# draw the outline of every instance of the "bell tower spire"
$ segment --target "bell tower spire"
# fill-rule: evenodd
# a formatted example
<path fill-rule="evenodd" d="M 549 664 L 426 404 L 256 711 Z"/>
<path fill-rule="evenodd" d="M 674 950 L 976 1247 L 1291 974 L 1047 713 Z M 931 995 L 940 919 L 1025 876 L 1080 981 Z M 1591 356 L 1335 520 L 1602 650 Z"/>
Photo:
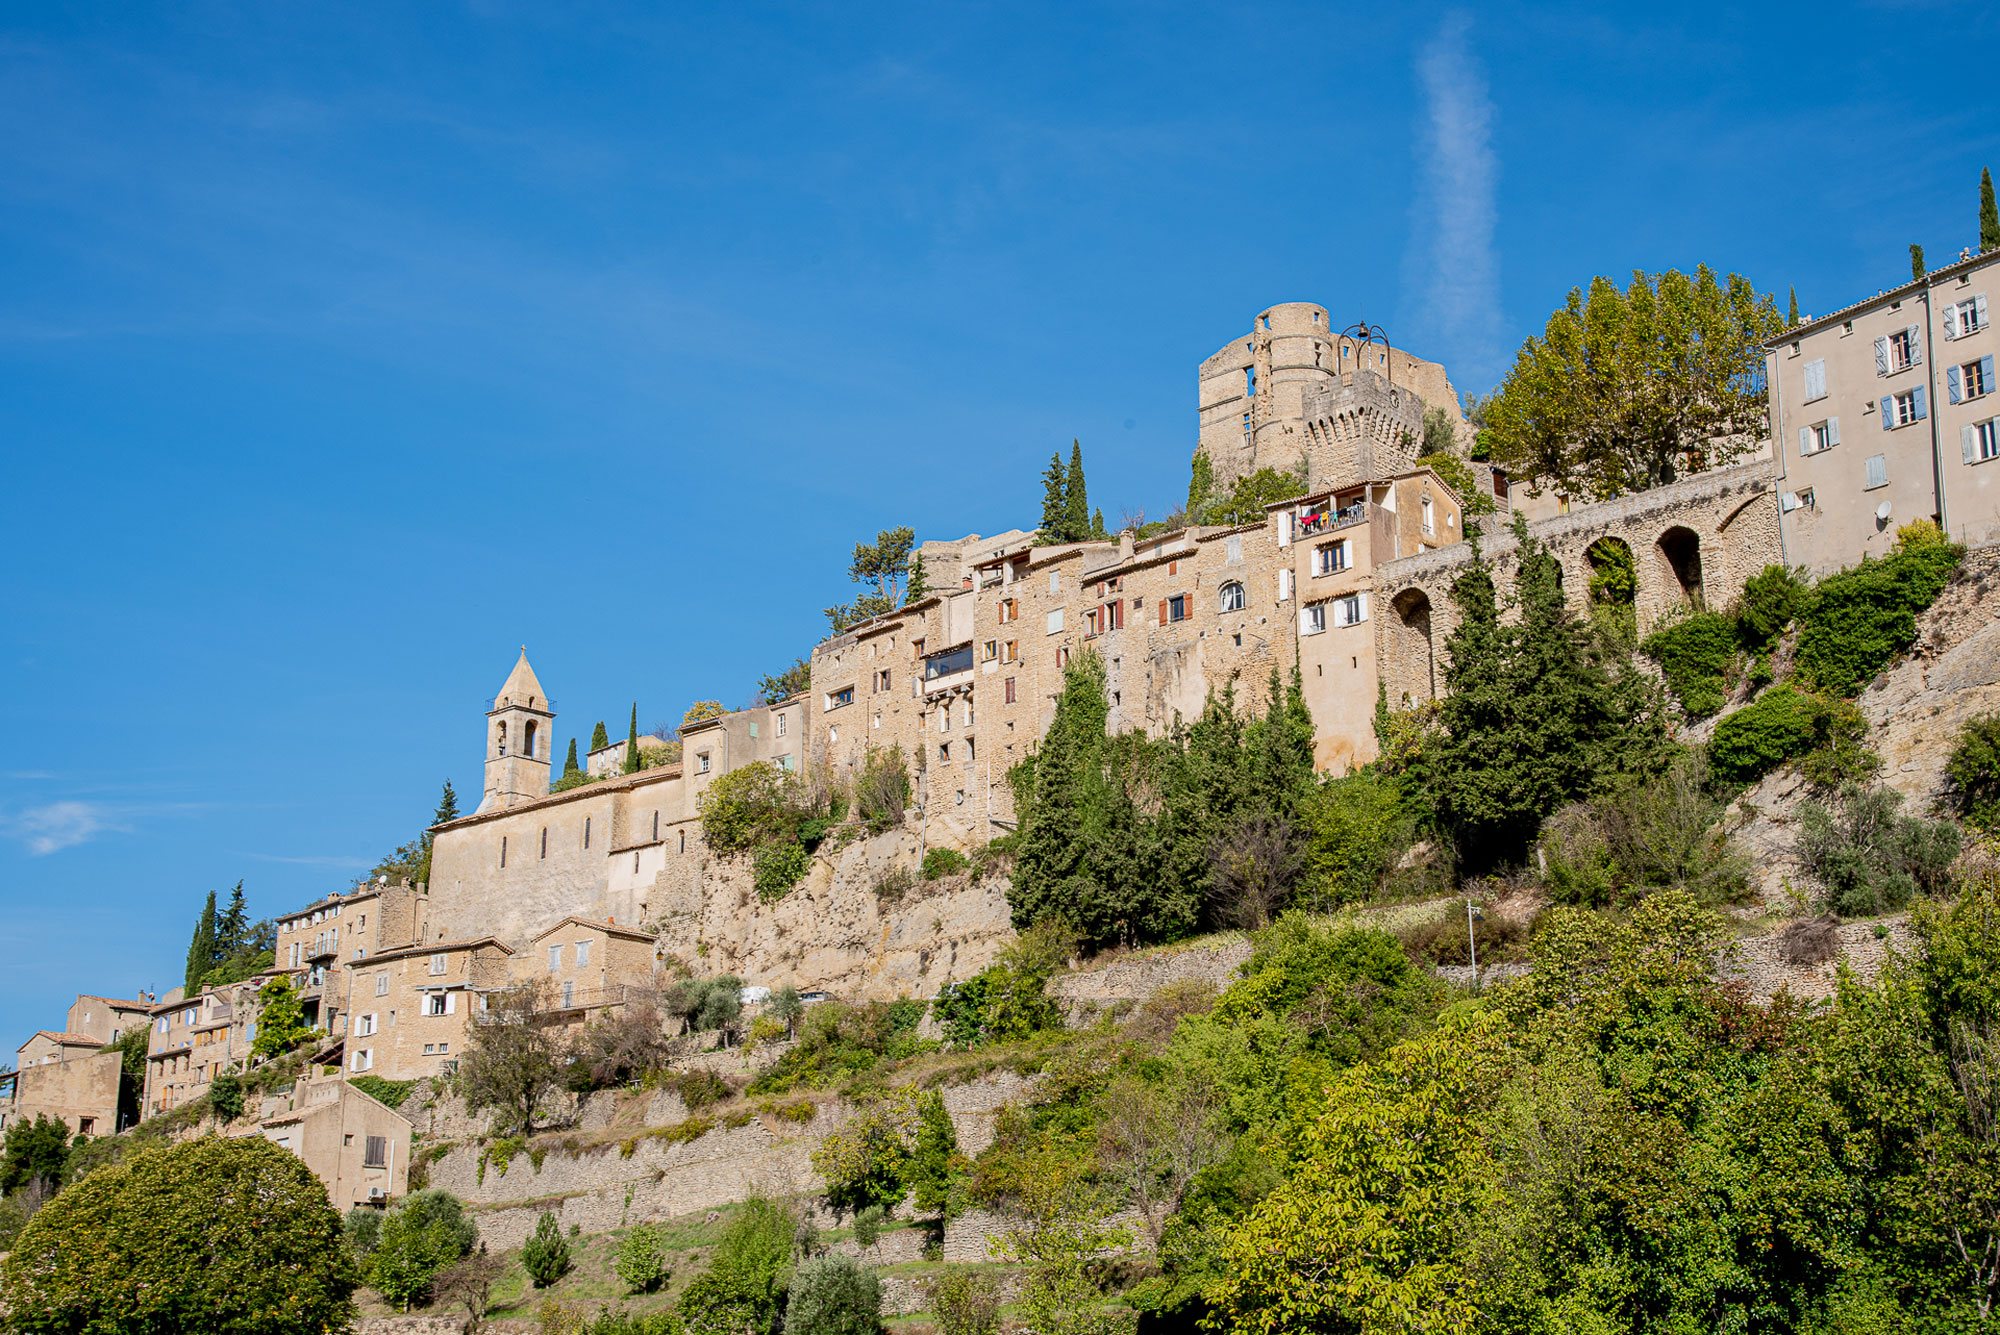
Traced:
<path fill-rule="evenodd" d="M 518 660 L 487 712 L 487 736 L 484 791 L 478 812 L 507 808 L 548 795 L 554 710 L 529 662 L 523 645 Z"/>

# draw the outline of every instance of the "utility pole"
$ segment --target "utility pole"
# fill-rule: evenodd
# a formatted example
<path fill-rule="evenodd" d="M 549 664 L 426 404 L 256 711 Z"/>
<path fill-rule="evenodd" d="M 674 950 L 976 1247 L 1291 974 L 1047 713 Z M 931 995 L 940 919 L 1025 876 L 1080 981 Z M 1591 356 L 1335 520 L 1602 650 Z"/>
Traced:
<path fill-rule="evenodd" d="M 1477 959 L 1475 921 L 1483 919 L 1483 914 L 1476 909 L 1469 895 L 1466 901 L 1469 952 L 1471 963 L 1473 989 L 1478 991 L 1479 983 L 1479 972 Z"/>

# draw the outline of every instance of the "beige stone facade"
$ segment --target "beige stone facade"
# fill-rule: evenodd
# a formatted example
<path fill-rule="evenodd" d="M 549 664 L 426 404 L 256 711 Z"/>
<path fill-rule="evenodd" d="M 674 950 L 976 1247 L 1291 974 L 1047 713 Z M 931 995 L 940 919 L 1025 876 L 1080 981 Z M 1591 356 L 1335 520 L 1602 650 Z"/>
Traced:
<path fill-rule="evenodd" d="M 28 1122 L 47 1115 L 63 1122 L 73 1134 L 102 1135 L 117 1131 L 122 1062 L 119 1052 L 102 1050 L 112 1039 L 93 1034 L 62 1031 L 38 1031 L 17 1049 L 15 1072 L 0 1078 L 0 1134 L 17 1122 Z"/>
<path fill-rule="evenodd" d="M 455 1066 L 482 995 L 509 983 L 515 950 L 488 935 L 473 939 L 429 942 L 388 951 L 348 966 L 350 1010 L 343 1042 L 343 1064 L 349 1075 L 371 1074 L 397 1080 L 439 1075 Z"/>
<path fill-rule="evenodd" d="M 259 1007 L 257 992 L 280 971 L 274 970 L 241 982 L 207 988 L 195 997 L 183 998 L 171 993 L 168 999 L 152 1007 L 146 1077 L 141 1111 L 146 1117 L 163 1113 L 205 1093 L 218 1074 L 245 1070 L 253 1050 Z"/>
<path fill-rule="evenodd" d="M 342 1212 L 361 1206 L 382 1206 L 407 1192 L 413 1126 L 402 1115 L 346 1082 L 337 1072 L 323 1073 L 311 1070 L 290 1089 L 265 1100 L 255 1124 L 230 1128 L 230 1135 L 261 1135 L 297 1155 L 325 1186 L 334 1207 Z"/>
<path fill-rule="evenodd" d="M 342 1033 L 351 1008 L 348 1003 L 349 977 L 345 968 L 385 951 L 415 944 L 426 934 L 429 902 L 423 886 L 386 882 L 366 883 L 350 891 L 329 895 L 280 918 L 277 923 L 275 969 L 291 977 L 300 994 L 308 1023 L 331 1034 Z"/>
<path fill-rule="evenodd" d="M 1799 326 L 1767 346 L 1772 436 L 1778 460 L 1785 561 L 1819 575 L 1890 549 L 1898 526 L 1920 518 L 1937 519 L 1955 539 L 1977 547 L 2000 542 L 2000 387 L 1994 374 L 2000 339 L 1993 327 L 1989 296 L 2000 310 L 2000 250 L 1956 261 L 1912 282 Z"/>

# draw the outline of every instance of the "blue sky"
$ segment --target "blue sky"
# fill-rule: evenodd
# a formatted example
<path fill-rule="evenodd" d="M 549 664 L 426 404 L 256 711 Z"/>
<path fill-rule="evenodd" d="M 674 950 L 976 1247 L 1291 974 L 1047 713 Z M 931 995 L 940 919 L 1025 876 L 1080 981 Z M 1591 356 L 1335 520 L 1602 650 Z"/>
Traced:
<path fill-rule="evenodd" d="M 558 741 L 638 704 L 645 727 L 706 696 L 736 702 L 815 639 L 855 539 L 900 522 L 936 537 L 1033 524 L 1047 454 L 1082 438 L 1095 504 L 1162 515 L 1186 486 L 1196 364 L 1276 300 L 1312 299 L 1447 364 L 1461 390 L 1485 390 L 1569 288 L 1594 274 L 1712 263 L 1821 311 L 1904 279 L 1912 240 L 1940 261 L 1973 240 L 1978 168 L 2000 162 L 2000 13 L 1985 5 L 1755 6 L 1720 23 L 1712 6 L 1482 8 L 1163 5 L 554 5 L 13 6 L 0 24 L 0 524 L 0 687 L 12 715 L 0 761 L 0 1050 L 59 1020 L 69 995 L 173 985 L 202 893 L 243 880 L 260 916 L 341 887 L 421 826 L 445 777 L 477 796 L 484 706 L 524 642 L 559 706 Z M 1942 77 L 1939 52 L 1967 59 L 1966 78 Z"/>

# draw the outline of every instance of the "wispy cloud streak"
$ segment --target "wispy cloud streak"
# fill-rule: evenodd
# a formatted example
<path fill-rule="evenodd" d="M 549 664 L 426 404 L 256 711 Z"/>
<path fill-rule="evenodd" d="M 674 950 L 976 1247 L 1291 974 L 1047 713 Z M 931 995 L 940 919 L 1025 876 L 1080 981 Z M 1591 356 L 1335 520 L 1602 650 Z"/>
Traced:
<path fill-rule="evenodd" d="M 1419 228 L 1425 234 L 1422 327 L 1437 343 L 1436 351 L 1462 390 L 1484 391 L 1498 380 L 1501 369 L 1501 320 L 1495 235 L 1498 164 L 1492 141 L 1494 112 L 1485 75 L 1469 44 L 1470 14 L 1454 9 L 1422 49 L 1416 65 L 1424 103 Z"/>
<path fill-rule="evenodd" d="M 73 800 L 63 800 L 26 808 L 4 819 L 4 827 L 9 834 L 21 841 L 33 856 L 44 856 L 85 843 L 99 834 L 124 828 L 110 809 L 99 804 Z"/>

